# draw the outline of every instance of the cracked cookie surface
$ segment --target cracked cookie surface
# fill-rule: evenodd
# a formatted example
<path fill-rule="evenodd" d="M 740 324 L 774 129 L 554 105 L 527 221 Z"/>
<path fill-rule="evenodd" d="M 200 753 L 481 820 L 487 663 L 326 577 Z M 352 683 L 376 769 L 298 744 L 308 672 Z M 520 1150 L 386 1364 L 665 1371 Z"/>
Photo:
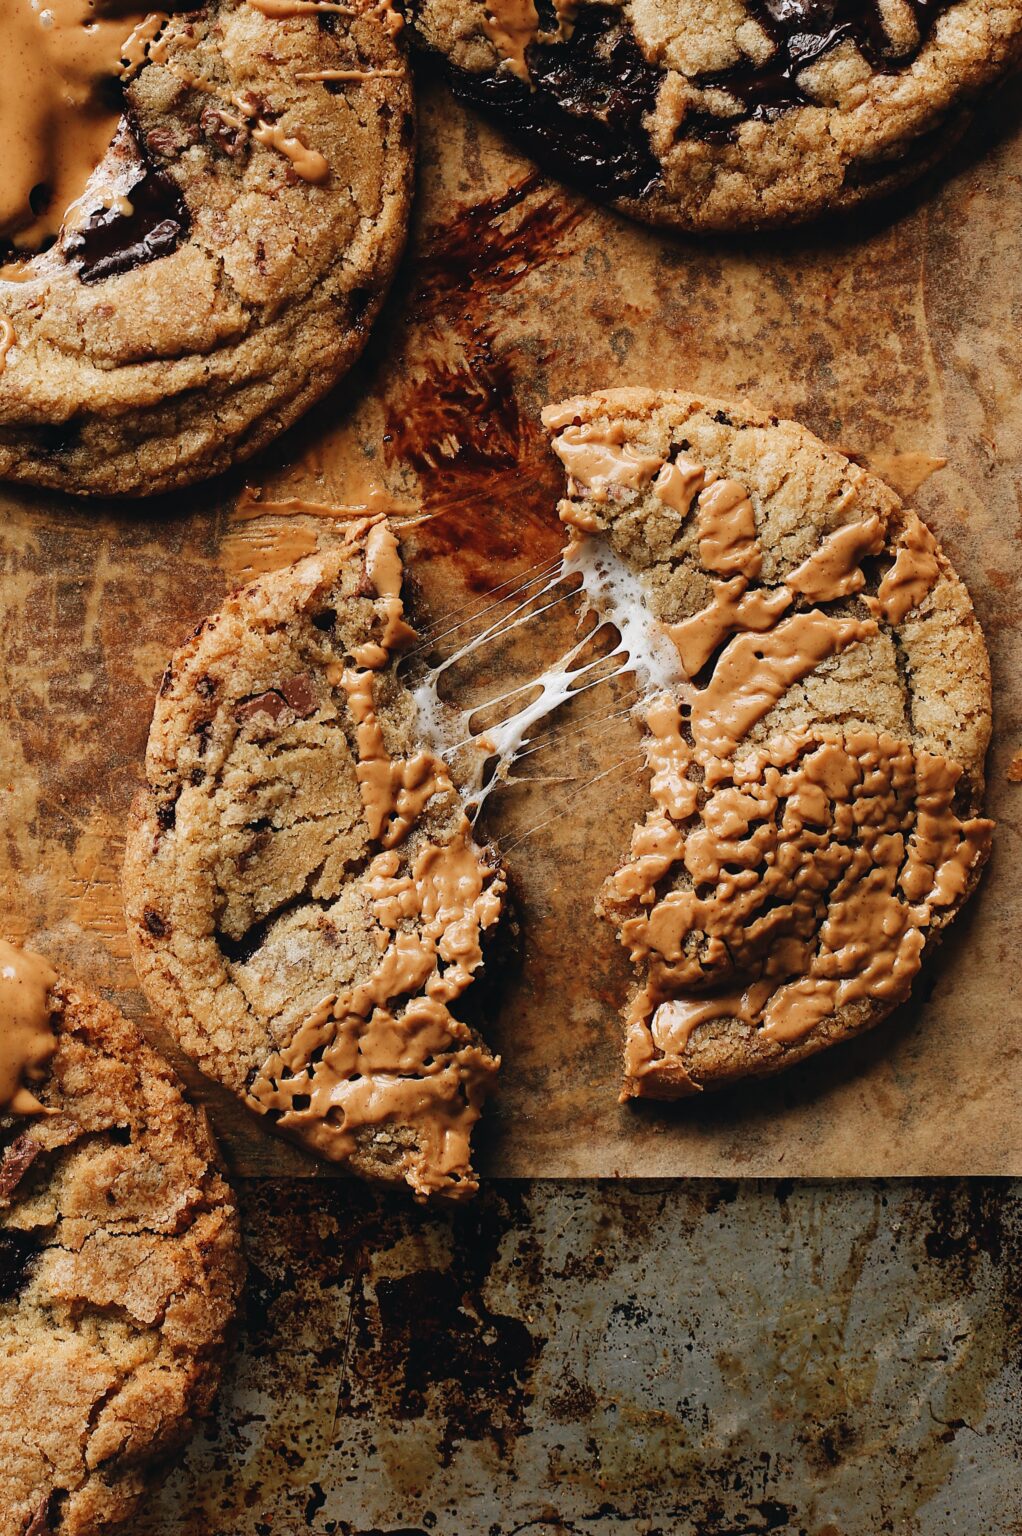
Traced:
<path fill-rule="evenodd" d="M 907 995 L 924 957 L 973 890 L 989 848 L 991 824 L 980 816 L 990 721 L 990 664 L 968 593 L 927 527 L 887 486 L 803 429 L 739 403 L 704 401 L 675 392 L 623 389 L 563 402 L 543 413 L 569 480 L 560 516 L 579 538 L 604 537 L 642 577 L 650 609 L 678 651 L 678 684 L 644 703 L 652 809 L 634 833 L 630 857 L 604 885 L 599 908 L 617 927 L 640 979 L 626 1016 L 626 1096 L 674 1097 L 750 1074 L 772 1072 L 879 1022 Z"/>
<path fill-rule="evenodd" d="M 186 1102 L 174 1073 L 114 1008 L 78 986 L 59 979 L 51 991 L 53 1051 L 33 1090 L 42 1109 L 0 1114 L 0 1527 L 6 1536 L 82 1536 L 121 1528 L 134 1515 L 160 1468 L 209 1408 L 218 1385 L 226 1336 L 241 1288 L 242 1266 L 237 1213 L 202 1114 Z"/>
<path fill-rule="evenodd" d="M 146 759 L 147 788 L 136 799 L 126 852 L 124 890 L 133 954 L 142 985 L 188 1053 L 270 1122 L 317 1153 L 375 1179 L 407 1182 L 418 1197 L 473 1193 L 469 1138 L 498 1064 L 466 1018 L 503 908 L 504 878 L 495 855 L 473 841 L 460 796 L 443 762 L 422 745 L 413 699 L 396 674 L 400 650 L 413 637 L 403 618 L 397 541 L 385 523 L 352 527 L 348 548 L 312 557 L 232 595 L 170 663 L 156 708 Z"/>
<path fill-rule="evenodd" d="M 693 230 L 721 230 L 791 223 L 885 194 L 925 171 L 961 133 L 972 105 L 1022 61 L 1022 0 L 713 0 L 626 0 L 622 3 L 534 0 L 415 0 L 409 11 L 422 42 L 445 60 L 454 92 L 463 100 L 497 117 L 544 166 L 641 220 Z"/>
<path fill-rule="evenodd" d="M 411 89 L 393 13 L 385 5 L 273 4 L 268 0 L 211 0 L 207 6 L 175 13 L 150 38 L 124 91 L 121 124 L 78 207 L 48 251 L 0 269 L 0 476 L 81 493 L 131 496 L 169 490 L 219 472 L 263 447 L 325 393 L 359 355 L 403 245 L 409 203 L 414 134 Z"/>

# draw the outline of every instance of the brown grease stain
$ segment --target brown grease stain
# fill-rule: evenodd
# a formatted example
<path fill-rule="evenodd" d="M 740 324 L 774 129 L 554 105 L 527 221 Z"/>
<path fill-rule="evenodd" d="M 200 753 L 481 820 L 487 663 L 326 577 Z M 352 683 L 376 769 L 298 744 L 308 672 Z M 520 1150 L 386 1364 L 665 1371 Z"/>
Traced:
<path fill-rule="evenodd" d="M 547 190 L 534 172 L 499 194 L 460 211 L 450 223 L 430 230 L 411 274 L 410 313 L 424 343 L 409 378 L 388 397 L 387 461 L 413 467 L 419 478 L 423 509 L 433 517 L 414 538 L 417 558 L 446 559 L 469 592 L 486 592 L 508 575 L 508 562 L 556 555 L 564 540 L 554 511 L 561 491 L 561 473 L 550 452 L 538 412 L 523 408 L 512 355 L 503 355 L 498 347 L 499 299 L 513 294 L 520 281 L 557 256 L 587 211 L 561 192 Z"/>

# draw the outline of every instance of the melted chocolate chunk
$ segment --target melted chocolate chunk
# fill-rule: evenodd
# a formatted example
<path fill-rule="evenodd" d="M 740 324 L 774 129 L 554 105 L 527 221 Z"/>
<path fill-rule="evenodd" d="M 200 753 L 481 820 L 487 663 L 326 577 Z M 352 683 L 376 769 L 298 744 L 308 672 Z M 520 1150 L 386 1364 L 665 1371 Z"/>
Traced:
<path fill-rule="evenodd" d="M 39 1247 L 36 1234 L 13 1230 L 0 1231 L 0 1301 L 10 1300 L 18 1296 L 29 1281 L 31 1263 Z"/>
<path fill-rule="evenodd" d="M 162 171 L 143 165 L 141 178 L 127 194 L 133 211 L 125 215 L 115 207 L 101 209 L 90 215 L 81 227 L 68 237 L 64 248 L 68 258 L 80 262 L 79 275 L 82 282 L 91 284 L 133 269 L 173 252 L 187 232 L 190 222 L 187 207 L 176 183 Z"/>
<path fill-rule="evenodd" d="M 570 40 L 562 42 L 532 44 L 525 54 L 533 87 L 506 71 L 482 75 L 451 68 L 449 72 L 454 93 L 466 103 L 486 110 L 501 120 L 527 150 L 535 154 L 557 175 L 580 184 L 597 195 L 638 197 L 648 193 L 660 177 L 660 168 L 652 153 L 642 118 L 653 110 L 662 72 L 646 61 L 618 8 L 590 4 L 581 9 Z"/>
<path fill-rule="evenodd" d="M 814 104 L 813 98 L 800 88 L 797 76 L 846 41 L 853 42 L 874 71 L 891 74 L 910 63 L 930 34 L 939 14 L 955 0 L 907 0 L 917 25 L 918 41 L 907 52 L 897 53 L 882 21 L 880 0 L 746 0 L 750 13 L 776 45 L 771 58 L 761 65 L 750 61 L 696 79 L 699 86 L 721 88 L 742 102 L 742 113 L 728 119 L 704 112 L 689 113 L 682 126 L 682 136 L 697 136 L 710 141 L 727 139 L 734 124 L 749 119 L 769 120 L 792 108 Z"/>

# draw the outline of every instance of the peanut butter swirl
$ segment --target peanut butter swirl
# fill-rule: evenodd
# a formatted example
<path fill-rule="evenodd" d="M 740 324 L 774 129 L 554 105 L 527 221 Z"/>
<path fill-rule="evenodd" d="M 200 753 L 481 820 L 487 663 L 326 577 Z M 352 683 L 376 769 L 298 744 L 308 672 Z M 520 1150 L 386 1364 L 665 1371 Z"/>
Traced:
<path fill-rule="evenodd" d="M 57 973 L 43 957 L 5 941 L 0 941 L 0 1112 L 26 1115 L 46 1112 L 29 1085 L 38 1085 L 45 1076 L 46 1068 L 56 1049 L 56 1037 L 51 1026 L 52 1010 L 48 996 L 57 979 Z"/>

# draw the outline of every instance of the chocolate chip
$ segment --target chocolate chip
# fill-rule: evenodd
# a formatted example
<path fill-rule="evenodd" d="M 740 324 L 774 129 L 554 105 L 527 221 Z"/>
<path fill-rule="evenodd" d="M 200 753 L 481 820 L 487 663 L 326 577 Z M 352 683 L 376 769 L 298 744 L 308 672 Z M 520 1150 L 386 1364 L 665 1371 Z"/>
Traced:
<path fill-rule="evenodd" d="M 28 1133 L 23 1133 L 5 1148 L 0 1159 L 0 1199 L 7 1199 L 15 1190 L 28 1169 L 42 1150 L 41 1144 Z"/>
<path fill-rule="evenodd" d="M 263 715 L 276 724 L 287 709 L 287 702 L 279 691 L 270 689 L 239 704 L 235 710 L 235 719 L 237 723 L 242 724 L 256 716 Z"/>
<path fill-rule="evenodd" d="M 30 1522 L 23 1532 L 21 1536 L 52 1536 L 53 1526 L 51 1519 L 51 1515 L 55 1502 L 55 1495 L 48 1494 L 43 1499 L 32 1516 Z"/>
<path fill-rule="evenodd" d="M 146 147 L 152 154 L 164 160 L 172 158 L 198 142 L 200 135 L 196 125 L 190 124 L 174 124 L 153 128 L 146 135 L 145 141 Z"/>
<path fill-rule="evenodd" d="M 276 688 L 269 689 L 240 703 L 235 710 L 235 721 L 241 724 L 258 715 L 266 716 L 273 724 L 277 724 L 288 708 L 302 719 L 313 713 L 317 706 L 317 697 L 311 674 L 303 673 L 281 682 Z"/>
<path fill-rule="evenodd" d="M 236 158 L 244 152 L 250 139 L 250 130 L 246 124 L 236 125 L 226 122 L 217 109 L 207 106 L 201 112 L 199 121 L 203 134 L 216 145 L 219 150 L 232 158 Z"/>
<path fill-rule="evenodd" d="M 280 685 L 280 691 L 287 702 L 299 717 L 304 718 L 315 712 L 318 703 L 315 689 L 311 675 L 305 672 L 287 680 Z"/>
<path fill-rule="evenodd" d="M 0 1301 L 9 1300 L 20 1294 L 29 1281 L 31 1264 L 40 1247 L 37 1235 L 16 1230 L 1 1230 L 0 1235 Z"/>
<path fill-rule="evenodd" d="M 167 937 L 171 930 L 171 924 L 152 908 L 146 907 L 143 912 L 143 923 L 149 933 L 156 938 L 163 939 Z"/>

